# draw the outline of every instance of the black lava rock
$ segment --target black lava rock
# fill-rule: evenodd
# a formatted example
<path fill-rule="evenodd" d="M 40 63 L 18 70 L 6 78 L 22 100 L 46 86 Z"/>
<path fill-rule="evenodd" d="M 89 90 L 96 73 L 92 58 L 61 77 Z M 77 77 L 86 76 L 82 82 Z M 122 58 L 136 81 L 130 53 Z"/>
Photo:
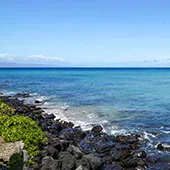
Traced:
<path fill-rule="evenodd" d="M 100 134 L 101 131 L 102 133 L 103 127 L 100 125 L 96 125 L 98 126 L 94 126 L 91 130 L 91 132 L 92 132 L 94 136 L 96 136 Z"/>
<path fill-rule="evenodd" d="M 87 163 L 87 167 L 88 169 L 90 164 L 90 169 L 93 170 L 97 170 L 101 169 L 102 165 L 102 159 L 98 157 L 97 157 L 93 154 L 87 154 L 89 155 L 85 155 L 82 157 L 82 161 Z"/>
<path fill-rule="evenodd" d="M 119 164 L 113 163 L 115 164 L 104 164 L 102 168 L 102 170 L 122 170 L 123 169 Z"/>
<path fill-rule="evenodd" d="M 50 114 L 45 117 L 47 119 L 54 119 L 55 117 L 55 115 L 54 114 Z"/>
<path fill-rule="evenodd" d="M 74 156 L 67 152 L 60 152 L 59 155 L 59 159 L 62 165 L 62 170 L 75 170 L 76 166 L 76 160 Z"/>

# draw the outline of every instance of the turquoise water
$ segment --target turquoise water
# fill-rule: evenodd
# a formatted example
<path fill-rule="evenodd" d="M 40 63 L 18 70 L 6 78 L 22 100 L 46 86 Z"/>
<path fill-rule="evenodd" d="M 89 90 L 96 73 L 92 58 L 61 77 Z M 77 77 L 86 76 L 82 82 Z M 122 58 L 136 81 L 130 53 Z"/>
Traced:
<path fill-rule="evenodd" d="M 67 105 L 71 110 L 71 108 L 75 111 L 77 108 L 77 113 L 70 112 L 65 114 L 68 118 L 72 118 L 80 119 L 79 123 L 83 123 L 83 121 L 87 123 L 101 123 L 107 132 L 113 134 L 118 132 L 123 133 L 133 132 L 136 133 L 142 133 L 149 138 L 154 138 L 154 144 L 163 141 L 170 142 L 170 69 L 166 68 L 97 68 L 57 68 L 59 69 L 51 68 L 41 69 L 0 69 L 0 92 L 25 92 L 42 96 L 46 96 L 47 102 L 57 106 Z"/>

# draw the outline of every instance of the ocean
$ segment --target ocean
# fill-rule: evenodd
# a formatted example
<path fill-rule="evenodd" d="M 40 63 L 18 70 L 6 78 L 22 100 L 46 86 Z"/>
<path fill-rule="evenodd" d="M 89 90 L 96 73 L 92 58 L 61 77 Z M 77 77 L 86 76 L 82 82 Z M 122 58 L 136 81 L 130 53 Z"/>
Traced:
<path fill-rule="evenodd" d="M 153 150 L 159 142 L 165 142 L 170 143 L 170 68 L 0 68 L 0 92 L 7 94 L 13 95 L 20 92 L 30 93 L 32 97 L 27 100 L 34 102 L 35 99 L 43 99 L 45 102 L 43 106 L 46 111 L 56 114 L 57 118 L 73 121 L 77 126 L 79 125 L 85 129 L 90 129 L 91 125 L 100 124 L 104 127 L 105 132 L 112 135 L 134 133 L 141 134 L 148 144 L 147 152 L 157 152 Z"/>

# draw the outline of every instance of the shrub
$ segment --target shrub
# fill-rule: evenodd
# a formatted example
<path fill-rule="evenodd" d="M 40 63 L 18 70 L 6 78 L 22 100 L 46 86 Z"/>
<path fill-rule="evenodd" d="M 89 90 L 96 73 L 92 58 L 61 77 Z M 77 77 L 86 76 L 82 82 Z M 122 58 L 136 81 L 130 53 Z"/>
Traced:
<path fill-rule="evenodd" d="M 5 122 L 9 117 L 9 116 L 5 114 L 1 114 L 0 112 L 0 135 L 1 135 L 3 127 L 3 126 Z"/>
<path fill-rule="evenodd" d="M 8 161 L 7 165 L 8 169 L 11 170 L 21 170 L 22 166 L 22 154 L 21 153 L 17 153 L 13 155 L 10 157 L 9 163 Z"/>
<path fill-rule="evenodd" d="M 5 121 L 0 121 L 1 133 L 2 136 L 6 142 L 10 142 L 21 141 L 21 139 L 24 143 L 24 147 L 27 151 L 29 155 L 33 157 L 37 155 L 39 152 L 37 149 L 39 145 L 45 142 L 46 140 L 46 138 L 44 138 L 44 134 L 43 132 L 36 123 L 36 122 L 31 119 L 31 118 L 24 116 L 15 115 L 7 117 L 7 116 L 3 114 L 4 115 L 0 115 Z"/>
<path fill-rule="evenodd" d="M 7 105 L 8 104 L 3 103 L 1 99 L 0 100 L 0 114 L 8 114 L 9 115 L 14 114 L 14 109 Z"/>

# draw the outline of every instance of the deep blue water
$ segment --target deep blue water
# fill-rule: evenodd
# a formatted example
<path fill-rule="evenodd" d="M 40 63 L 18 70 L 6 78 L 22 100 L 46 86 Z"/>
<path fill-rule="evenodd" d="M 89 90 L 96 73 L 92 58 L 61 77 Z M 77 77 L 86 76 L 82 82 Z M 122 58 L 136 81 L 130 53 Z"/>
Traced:
<path fill-rule="evenodd" d="M 57 68 L 59 69 L 53 68 L 30 69 L 22 68 L 24 69 L 14 69 L 0 69 L 0 91 L 5 92 L 19 92 L 36 93 L 39 95 L 48 97 L 48 102 L 58 105 L 67 105 L 71 108 L 77 109 L 79 113 L 66 115 L 71 118 L 75 116 L 82 121 L 82 116 L 84 122 L 88 122 L 95 123 L 102 123 L 108 133 L 123 132 L 138 132 L 143 133 L 147 136 L 153 137 L 155 143 L 163 141 L 170 142 L 170 68 Z M 151 135 L 156 133 L 159 135 L 153 136 Z M 87 116 L 88 111 L 92 113 Z"/>

